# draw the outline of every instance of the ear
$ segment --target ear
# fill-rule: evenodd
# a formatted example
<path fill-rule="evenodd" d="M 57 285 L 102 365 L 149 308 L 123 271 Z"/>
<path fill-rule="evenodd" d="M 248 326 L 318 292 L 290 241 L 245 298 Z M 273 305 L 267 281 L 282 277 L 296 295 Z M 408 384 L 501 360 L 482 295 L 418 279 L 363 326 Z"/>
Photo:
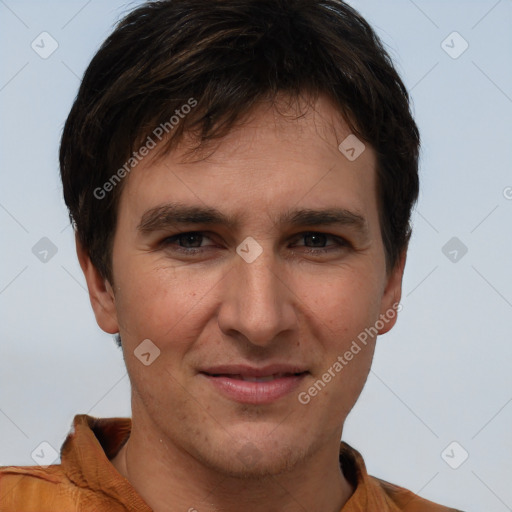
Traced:
<path fill-rule="evenodd" d="M 384 325 L 378 332 L 379 336 L 386 333 L 395 325 L 397 318 L 397 312 L 401 310 L 400 300 L 402 292 L 402 281 L 406 260 L 407 248 L 405 248 L 401 254 L 395 266 L 390 272 L 388 276 L 386 285 L 381 302 L 380 318 L 379 318 Z"/>
<path fill-rule="evenodd" d="M 75 234 L 76 247 L 78 259 L 86 280 L 91 304 L 99 327 L 104 331 L 110 334 L 115 334 L 119 332 L 119 328 L 117 318 L 117 313 L 114 294 L 111 286 L 107 279 L 103 278 L 91 261 L 88 253 L 83 247 L 79 240 L 78 236 Z"/>

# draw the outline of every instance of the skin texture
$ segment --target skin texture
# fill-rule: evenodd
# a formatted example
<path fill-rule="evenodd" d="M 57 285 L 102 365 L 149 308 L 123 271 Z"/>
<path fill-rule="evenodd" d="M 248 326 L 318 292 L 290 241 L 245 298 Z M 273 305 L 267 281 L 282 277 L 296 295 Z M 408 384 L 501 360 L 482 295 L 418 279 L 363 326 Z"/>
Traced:
<path fill-rule="evenodd" d="M 267 105 L 258 106 L 246 123 L 230 132 L 206 160 L 193 162 L 183 158 L 187 140 L 161 159 L 146 158 L 127 178 L 121 198 L 113 248 L 113 286 L 102 279 L 78 243 L 77 248 L 97 322 L 105 332 L 121 334 L 125 359 L 132 386 L 132 435 L 112 462 L 155 511 L 210 510 L 239 511 L 241 503 L 247 511 L 339 511 L 353 491 L 339 467 L 338 454 L 344 420 L 359 396 L 369 373 L 376 339 L 372 339 L 306 406 L 298 401 L 298 394 L 309 389 L 350 347 L 355 338 L 400 300 L 405 253 L 392 271 L 387 273 L 377 207 L 375 154 L 370 146 L 352 163 L 337 148 L 350 132 L 328 99 L 322 96 L 297 120 L 294 110 L 285 118 Z M 238 403 L 220 394 L 198 370 L 216 364 L 244 364 L 260 367 L 277 362 L 297 364 L 310 371 L 296 390 L 272 403 L 260 405 Z M 235 218 L 237 226 L 182 225 L 144 234 L 136 229 L 147 209 L 177 201 L 187 205 L 212 206 Z M 364 217 L 367 235 L 348 225 L 295 226 L 278 223 L 279 215 L 297 208 L 319 209 L 328 207 L 343 208 Z M 162 351 L 152 364 L 144 366 L 133 352 L 144 339 L 150 339 Z M 235 250 L 250 235 L 264 250 L 256 260 L 248 264 Z M 187 246 L 187 238 L 160 244 L 178 232 L 205 231 Z M 338 245 L 335 239 L 303 236 L 311 230 L 347 240 L 346 245 Z M 204 252 L 190 255 L 178 251 L 197 246 Z M 396 317 L 379 330 L 381 335 L 393 327 Z"/>

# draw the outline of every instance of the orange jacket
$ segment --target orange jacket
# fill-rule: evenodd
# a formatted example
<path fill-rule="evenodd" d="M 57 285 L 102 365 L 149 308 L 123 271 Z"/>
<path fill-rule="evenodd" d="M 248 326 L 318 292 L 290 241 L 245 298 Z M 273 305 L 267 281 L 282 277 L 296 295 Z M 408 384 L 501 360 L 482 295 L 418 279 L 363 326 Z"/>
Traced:
<path fill-rule="evenodd" d="M 0 467 L 0 512 L 151 512 L 150 508 L 137 493 L 128 480 L 123 477 L 110 462 L 129 436 L 131 428 L 131 418 L 96 418 L 83 414 L 75 416 L 72 431 L 67 437 L 61 449 L 61 464 L 44 467 L 38 466 L 14 466 Z M 340 460 L 345 476 L 356 485 L 355 491 L 343 508 L 341 512 L 457 512 L 421 498 L 411 492 L 368 475 L 361 455 L 347 444 L 341 441 L 340 450 Z"/>

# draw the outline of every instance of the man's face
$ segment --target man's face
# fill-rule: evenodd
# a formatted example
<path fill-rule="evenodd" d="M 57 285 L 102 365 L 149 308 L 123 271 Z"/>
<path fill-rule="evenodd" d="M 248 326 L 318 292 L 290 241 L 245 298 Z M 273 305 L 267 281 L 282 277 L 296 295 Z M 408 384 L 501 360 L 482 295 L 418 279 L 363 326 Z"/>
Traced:
<path fill-rule="evenodd" d="M 95 307 L 99 325 L 108 332 L 120 332 L 128 372 L 131 380 L 133 420 L 167 444 L 183 450 L 202 463 L 224 474 L 275 473 L 339 444 L 343 422 L 359 396 L 370 369 L 375 339 L 370 338 L 356 350 L 352 342 L 400 299 L 402 266 L 387 275 L 377 207 L 375 154 L 369 146 L 352 162 L 337 147 L 350 133 L 329 101 L 322 97 L 300 120 L 286 118 L 263 106 L 246 125 L 231 132 L 205 161 L 183 163 L 183 145 L 158 161 L 144 160 L 130 173 L 122 193 L 113 247 L 113 299 L 110 306 Z M 232 226 L 210 221 L 206 218 L 172 223 L 172 205 L 213 209 L 232 220 Z M 158 358 L 150 343 L 141 361 L 133 352 L 147 338 L 161 351 Z M 330 223 L 334 216 L 321 217 L 327 211 L 338 214 L 338 221 Z M 380 331 L 385 332 L 395 323 L 390 319 Z M 253 383 L 255 375 L 270 377 Z"/>

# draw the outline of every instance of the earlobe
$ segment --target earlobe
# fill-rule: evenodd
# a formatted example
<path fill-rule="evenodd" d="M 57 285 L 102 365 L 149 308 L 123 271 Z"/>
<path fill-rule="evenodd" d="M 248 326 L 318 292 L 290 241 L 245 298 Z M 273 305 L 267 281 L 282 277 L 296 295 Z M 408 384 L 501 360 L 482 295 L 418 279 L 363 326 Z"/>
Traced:
<path fill-rule="evenodd" d="M 401 309 L 400 301 L 402 293 L 402 281 L 406 260 L 407 247 L 405 248 L 401 254 L 399 259 L 394 267 L 389 274 L 381 303 L 380 320 L 379 325 L 382 325 L 378 332 L 379 335 L 387 333 L 396 323 L 398 313 Z"/>
<path fill-rule="evenodd" d="M 117 319 L 117 312 L 113 290 L 108 280 L 103 277 L 92 263 L 88 253 L 79 240 L 78 235 L 75 234 L 76 247 L 78 259 L 86 280 L 91 304 L 99 327 L 104 331 L 110 334 L 115 334 L 119 332 L 119 327 Z"/>

